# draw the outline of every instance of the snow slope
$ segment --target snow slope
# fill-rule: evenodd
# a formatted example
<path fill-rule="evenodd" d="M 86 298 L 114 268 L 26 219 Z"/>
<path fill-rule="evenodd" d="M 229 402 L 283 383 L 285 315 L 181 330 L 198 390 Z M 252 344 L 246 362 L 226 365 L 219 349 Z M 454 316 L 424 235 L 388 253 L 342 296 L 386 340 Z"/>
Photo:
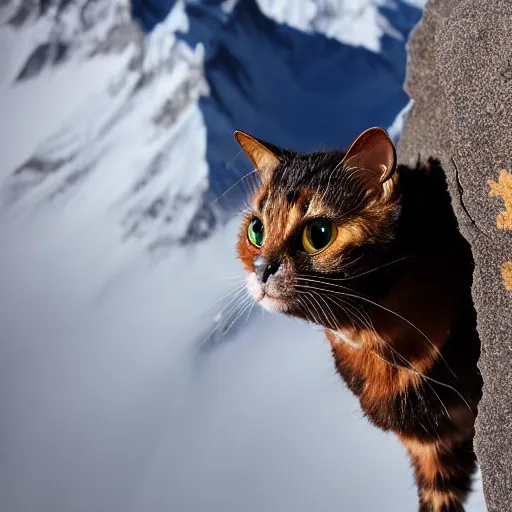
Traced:
<path fill-rule="evenodd" d="M 43 68 L 29 77 L 13 82 L 12 77 L 23 75 L 31 43 L 34 56 L 45 38 L 33 38 L 34 33 L 49 15 L 45 15 L 23 30 L 7 25 L 2 30 L 2 39 L 9 42 L 0 103 L 0 118 L 11 121 L 5 128 L 3 159 L 4 185 L 1 198 L 11 215 L 41 207 L 49 201 L 57 201 L 66 209 L 70 203 L 85 206 L 94 194 L 98 209 L 118 219 L 120 239 L 139 238 L 148 247 L 153 248 L 203 236 L 205 217 L 204 196 L 208 188 L 208 170 L 204 157 L 206 150 L 206 132 L 197 103 L 198 96 L 209 92 L 202 69 L 203 53 L 200 44 L 194 50 L 172 35 L 176 30 L 188 28 L 182 4 L 178 3 L 166 20 L 146 38 L 133 26 L 125 34 L 126 14 L 106 17 L 100 9 L 97 24 L 91 20 L 92 30 L 83 29 L 80 38 L 72 37 L 66 60 L 53 69 Z M 75 20 L 79 11 L 72 3 L 60 14 L 67 19 L 63 26 L 68 27 L 67 18 Z M 116 33 L 119 29 L 125 33 L 123 42 Z M 65 33 L 59 41 L 67 41 Z"/>

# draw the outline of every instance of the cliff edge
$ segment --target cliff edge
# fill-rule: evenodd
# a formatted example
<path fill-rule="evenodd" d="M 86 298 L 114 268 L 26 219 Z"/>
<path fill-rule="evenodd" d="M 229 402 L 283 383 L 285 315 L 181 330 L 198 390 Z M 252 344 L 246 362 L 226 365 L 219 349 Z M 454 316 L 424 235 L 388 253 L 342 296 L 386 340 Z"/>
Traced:
<path fill-rule="evenodd" d="M 405 87 L 414 104 L 407 118 L 398 149 L 399 161 L 412 165 L 431 156 L 439 158 L 446 171 L 453 205 L 462 233 L 471 244 L 475 261 L 473 296 L 478 316 L 478 328 L 482 343 L 479 367 L 484 379 L 484 393 L 477 418 L 475 447 L 482 473 L 488 512 L 512 510 L 512 36 L 512 3 L 506 0 L 431 0 L 425 8 L 422 20 L 412 33 L 407 46 L 408 60 Z"/>

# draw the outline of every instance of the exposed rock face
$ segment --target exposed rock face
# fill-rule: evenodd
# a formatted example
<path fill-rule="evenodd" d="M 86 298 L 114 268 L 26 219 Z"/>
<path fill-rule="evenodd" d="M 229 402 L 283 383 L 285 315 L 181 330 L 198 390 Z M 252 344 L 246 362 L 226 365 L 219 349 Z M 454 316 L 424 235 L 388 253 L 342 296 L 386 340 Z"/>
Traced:
<path fill-rule="evenodd" d="M 512 36 L 512 3 L 506 0 L 432 0 L 426 6 L 422 20 L 411 36 L 408 45 L 409 60 L 405 88 L 415 103 L 408 117 L 398 150 L 401 162 L 413 164 L 418 158 L 439 157 L 446 171 L 454 208 L 463 234 L 471 244 L 476 265 L 473 287 L 473 295 L 478 315 L 478 328 L 482 342 L 482 352 L 479 364 L 484 380 L 484 395 L 479 408 L 476 430 L 476 449 L 483 476 L 484 488 L 489 512 L 512 510 Z"/>

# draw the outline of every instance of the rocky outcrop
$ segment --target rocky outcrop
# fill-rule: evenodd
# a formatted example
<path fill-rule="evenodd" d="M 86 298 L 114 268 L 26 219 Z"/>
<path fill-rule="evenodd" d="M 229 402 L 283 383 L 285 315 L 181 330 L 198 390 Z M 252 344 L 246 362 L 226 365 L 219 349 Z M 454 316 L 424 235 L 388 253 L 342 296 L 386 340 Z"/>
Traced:
<path fill-rule="evenodd" d="M 412 164 L 433 155 L 440 159 L 446 171 L 454 208 L 463 234 L 471 244 L 475 261 L 473 296 L 478 316 L 478 329 L 483 343 L 479 367 L 484 379 L 484 395 L 479 407 L 476 429 L 476 449 L 482 473 L 487 504 L 490 512 L 512 510 L 512 144 L 512 3 L 506 0 L 431 0 L 427 5 L 421 22 L 414 31 L 408 43 L 409 58 L 405 88 L 415 103 L 408 116 L 398 149 L 401 162 Z"/>

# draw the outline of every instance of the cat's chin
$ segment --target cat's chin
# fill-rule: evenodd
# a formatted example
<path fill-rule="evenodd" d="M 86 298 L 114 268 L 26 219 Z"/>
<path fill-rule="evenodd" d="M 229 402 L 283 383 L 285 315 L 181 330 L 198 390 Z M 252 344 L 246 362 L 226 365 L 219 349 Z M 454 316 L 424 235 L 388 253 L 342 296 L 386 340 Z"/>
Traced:
<path fill-rule="evenodd" d="M 264 295 L 261 299 L 257 301 L 259 305 L 269 312 L 284 312 L 286 304 L 284 300 L 268 296 L 269 295 Z"/>

